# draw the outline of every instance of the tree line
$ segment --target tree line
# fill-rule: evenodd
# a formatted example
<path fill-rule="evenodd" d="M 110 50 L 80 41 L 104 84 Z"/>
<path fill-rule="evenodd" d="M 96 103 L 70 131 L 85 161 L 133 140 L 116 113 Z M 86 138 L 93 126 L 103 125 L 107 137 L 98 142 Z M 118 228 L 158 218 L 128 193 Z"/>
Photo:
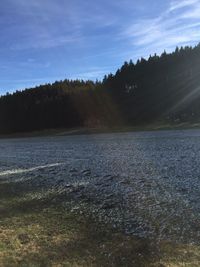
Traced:
<path fill-rule="evenodd" d="M 152 55 L 147 59 L 141 58 L 134 64 L 132 60 L 124 63 L 122 67 L 113 74 L 106 75 L 102 81 L 95 81 L 71 80 L 57 81 L 52 84 L 47 84 L 5 95 L 0 97 L 0 133 L 7 133 L 57 128 L 94 127 L 133 126 L 142 125 L 155 122 L 168 122 L 172 123 L 183 122 L 197 122 L 200 118 L 200 44 L 194 47 L 189 46 L 178 48 L 173 52 L 168 54 L 164 52 L 160 55 Z"/>

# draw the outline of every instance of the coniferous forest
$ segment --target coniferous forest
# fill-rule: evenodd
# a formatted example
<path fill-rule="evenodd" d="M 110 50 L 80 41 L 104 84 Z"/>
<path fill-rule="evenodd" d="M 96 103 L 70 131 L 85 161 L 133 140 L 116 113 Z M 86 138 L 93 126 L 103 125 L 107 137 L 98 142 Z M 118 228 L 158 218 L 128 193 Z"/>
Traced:
<path fill-rule="evenodd" d="M 173 53 L 167 54 L 165 51 L 161 56 L 152 55 L 147 59 L 142 58 L 135 63 L 131 62 L 125 62 L 121 68 L 114 74 L 106 75 L 102 81 L 91 81 L 73 80 L 56 81 L 55 83 L 42 85 L 31 89 L 27 89 L 0 97 L 0 133 L 7 133 L 60 128 L 93 127 L 136 126 L 157 122 L 169 123 L 192 122 L 198 122 L 200 119 L 200 44 L 195 47 L 185 47 L 177 48 Z"/>

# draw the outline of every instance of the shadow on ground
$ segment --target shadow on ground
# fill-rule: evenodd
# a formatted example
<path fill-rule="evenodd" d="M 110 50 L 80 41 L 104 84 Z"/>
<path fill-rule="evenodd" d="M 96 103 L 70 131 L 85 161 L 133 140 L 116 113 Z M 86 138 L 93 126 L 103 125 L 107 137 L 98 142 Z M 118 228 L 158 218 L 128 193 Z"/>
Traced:
<path fill-rule="evenodd" d="M 182 244 L 173 244 L 166 242 L 159 243 L 154 240 L 145 240 L 132 236 L 128 236 L 114 230 L 108 225 L 104 225 L 99 223 L 85 215 L 72 212 L 68 209 L 66 203 L 70 201 L 70 196 L 65 192 L 59 195 L 54 191 L 49 191 L 50 187 L 46 187 L 41 183 L 39 179 L 35 182 L 31 179 L 24 181 L 9 181 L 3 178 L 0 182 L 0 212 L 1 216 L 0 221 L 0 266 L 6 267 L 31 266 L 40 267 L 78 266 L 131 266 L 138 267 L 153 266 L 157 267 L 170 266 L 200 266 L 200 251 L 198 247 Z"/>

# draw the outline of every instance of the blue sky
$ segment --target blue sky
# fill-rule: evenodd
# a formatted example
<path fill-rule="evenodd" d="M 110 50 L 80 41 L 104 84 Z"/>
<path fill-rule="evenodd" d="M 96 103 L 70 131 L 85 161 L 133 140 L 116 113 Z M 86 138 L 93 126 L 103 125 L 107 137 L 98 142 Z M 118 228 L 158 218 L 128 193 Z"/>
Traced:
<path fill-rule="evenodd" d="M 151 0 L 81 0 L 0 0 L 0 56 L 1 60 L 0 69 L 0 94 L 37 85 L 67 78 L 73 79 L 77 78 L 86 79 L 100 79 L 109 72 L 114 72 L 122 65 L 125 60 L 135 60 L 142 56 L 146 57 L 155 52 L 159 54 L 165 49 L 170 52 L 178 45 L 194 45 L 200 42 L 200 0 Z"/>

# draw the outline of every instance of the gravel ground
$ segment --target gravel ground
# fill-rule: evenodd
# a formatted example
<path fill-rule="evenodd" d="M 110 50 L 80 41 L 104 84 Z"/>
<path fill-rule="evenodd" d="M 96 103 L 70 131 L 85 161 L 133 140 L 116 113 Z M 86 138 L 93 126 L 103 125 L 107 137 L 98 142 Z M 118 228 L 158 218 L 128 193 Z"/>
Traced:
<path fill-rule="evenodd" d="M 12 139 L 0 139 L 0 184 L 11 182 L 22 183 L 30 186 L 26 194 L 35 193 L 33 189 L 36 185 L 40 189 L 38 193 L 55 190 L 58 194 L 65 194 L 67 200 L 65 205 L 70 205 L 72 212 L 88 213 L 103 222 L 110 223 L 116 228 L 128 233 L 142 237 L 155 238 L 159 240 L 167 239 L 179 242 L 199 244 L 200 238 L 200 130 L 184 130 L 180 131 L 168 131 L 125 133 L 90 135 Z"/>

